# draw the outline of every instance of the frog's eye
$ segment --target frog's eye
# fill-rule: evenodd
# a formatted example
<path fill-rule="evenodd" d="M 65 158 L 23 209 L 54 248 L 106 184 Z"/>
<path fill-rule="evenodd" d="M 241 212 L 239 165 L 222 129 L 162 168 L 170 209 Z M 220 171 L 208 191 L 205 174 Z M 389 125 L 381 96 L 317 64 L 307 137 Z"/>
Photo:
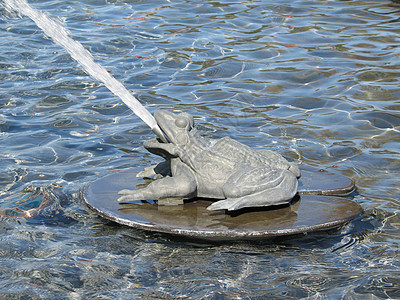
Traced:
<path fill-rule="evenodd" d="M 180 128 L 186 128 L 188 124 L 188 120 L 185 118 L 177 118 L 175 121 L 175 125 Z"/>

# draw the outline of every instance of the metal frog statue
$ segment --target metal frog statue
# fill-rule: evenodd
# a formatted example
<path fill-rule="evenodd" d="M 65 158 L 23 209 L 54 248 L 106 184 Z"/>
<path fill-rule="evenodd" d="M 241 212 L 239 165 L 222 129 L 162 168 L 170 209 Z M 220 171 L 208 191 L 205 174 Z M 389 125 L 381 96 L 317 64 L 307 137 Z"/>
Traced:
<path fill-rule="evenodd" d="M 166 159 L 160 164 L 146 168 L 141 172 L 136 177 L 152 177 L 156 180 L 150 183 L 147 187 L 135 190 L 121 190 L 118 202 L 127 202 L 139 200 L 159 200 L 167 198 L 182 198 L 187 199 L 198 197 L 220 199 L 209 206 L 207 210 L 236 210 L 247 207 L 275 206 L 290 203 L 297 192 L 298 182 L 300 171 L 297 165 L 286 160 L 278 153 L 268 150 L 255 150 L 246 145 L 227 137 L 216 140 L 201 137 L 194 127 L 193 117 L 187 113 L 175 113 L 164 110 L 157 110 L 154 115 L 158 124 L 167 136 L 169 143 L 164 143 L 157 139 L 153 139 L 145 142 L 144 147 L 151 152 Z"/>

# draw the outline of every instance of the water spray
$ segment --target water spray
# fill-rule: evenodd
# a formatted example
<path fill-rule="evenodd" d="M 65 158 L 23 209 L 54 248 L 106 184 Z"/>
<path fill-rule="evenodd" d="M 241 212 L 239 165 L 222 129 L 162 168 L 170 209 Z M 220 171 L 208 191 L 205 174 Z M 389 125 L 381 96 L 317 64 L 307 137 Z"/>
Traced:
<path fill-rule="evenodd" d="M 73 59 L 77 61 L 86 72 L 98 81 L 103 82 L 108 89 L 122 100 L 138 117 L 142 119 L 163 142 L 168 142 L 165 136 L 152 115 L 123 85 L 123 84 L 110 75 L 106 69 L 99 64 L 95 62 L 93 57 L 89 51 L 84 48 L 82 44 L 70 37 L 67 29 L 61 23 L 56 21 L 50 17 L 46 13 L 31 7 L 26 0 L 3 0 L 5 8 L 9 11 L 13 11 L 26 16 L 33 20 L 42 31 L 56 43 L 66 49 Z"/>

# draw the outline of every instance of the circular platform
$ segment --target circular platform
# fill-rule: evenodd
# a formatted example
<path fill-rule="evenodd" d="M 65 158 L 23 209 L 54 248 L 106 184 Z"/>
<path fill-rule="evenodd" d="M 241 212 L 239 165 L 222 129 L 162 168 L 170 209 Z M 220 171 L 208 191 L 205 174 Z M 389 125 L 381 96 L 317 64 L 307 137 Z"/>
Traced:
<path fill-rule="evenodd" d="M 118 191 L 128 188 L 140 188 L 146 181 L 135 176 L 140 169 L 129 169 L 111 174 L 96 181 L 87 186 L 84 191 L 84 199 L 88 206 L 102 216 L 118 223 L 141 229 L 158 232 L 181 235 L 191 237 L 213 239 L 246 239 L 290 235 L 334 228 L 343 225 L 360 214 L 360 208 L 358 204 L 348 199 L 330 196 L 310 195 L 300 195 L 295 198 L 290 206 L 272 209 L 261 208 L 253 209 L 243 209 L 230 214 L 224 211 L 209 211 L 205 208 L 213 202 L 206 199 L 196 199 L 185 201 L 184 205 L 162 206 L 153 201 L 136 201 L 135 203 L 121 204 L 117 203 Z M 310 168 L 307 172 L 313 172 Z M 311 187 L 303 184 L 307 188 Z"/>

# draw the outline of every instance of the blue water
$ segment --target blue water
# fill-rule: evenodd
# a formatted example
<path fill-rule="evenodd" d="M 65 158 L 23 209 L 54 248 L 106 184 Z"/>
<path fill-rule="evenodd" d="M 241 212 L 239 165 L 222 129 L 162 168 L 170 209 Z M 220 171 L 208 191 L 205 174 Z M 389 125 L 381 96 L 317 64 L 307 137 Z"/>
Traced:
<path fill-rule="evenodd" d="M 298 163 L 335 170 L 354 179 L 359 190 L 353 199 L 363 207 L 363 216 L 338 231 L 249 243 L 211 244 L 144 232 L 105 221 L 87 208 L 79 195 L 84 186 L 102 176 L 132 166 L 146 166 L 158 160 L 142 147 L 142 142 L 155 136 L 150 129 L 104 86 L 84 73 L 68 53 L 45 36 L 30 19 L 11 15 L 0 8 L 0 177 L 0 280 L 0 298 L 22 297 L 67 299 L 96 298 L 144 299 L 175 298 L 209 299 L 256 298 L 290 299 L 307 298 L 335 299 L 400 298 L 399 254 L 400 102 L 400 3 L 387 0 L 363 1 L 158 1 L 42 1 L 30 1 L 31 5 L 61 19 L 73 38 L 82 43 L 105 68 L 120 81 L 152 112 L 159 108 L 184 110 L 194 115 L 198 126 L 206 135 L 216 138 L 228 135 L 255 148 L 271 147 Z"/>

